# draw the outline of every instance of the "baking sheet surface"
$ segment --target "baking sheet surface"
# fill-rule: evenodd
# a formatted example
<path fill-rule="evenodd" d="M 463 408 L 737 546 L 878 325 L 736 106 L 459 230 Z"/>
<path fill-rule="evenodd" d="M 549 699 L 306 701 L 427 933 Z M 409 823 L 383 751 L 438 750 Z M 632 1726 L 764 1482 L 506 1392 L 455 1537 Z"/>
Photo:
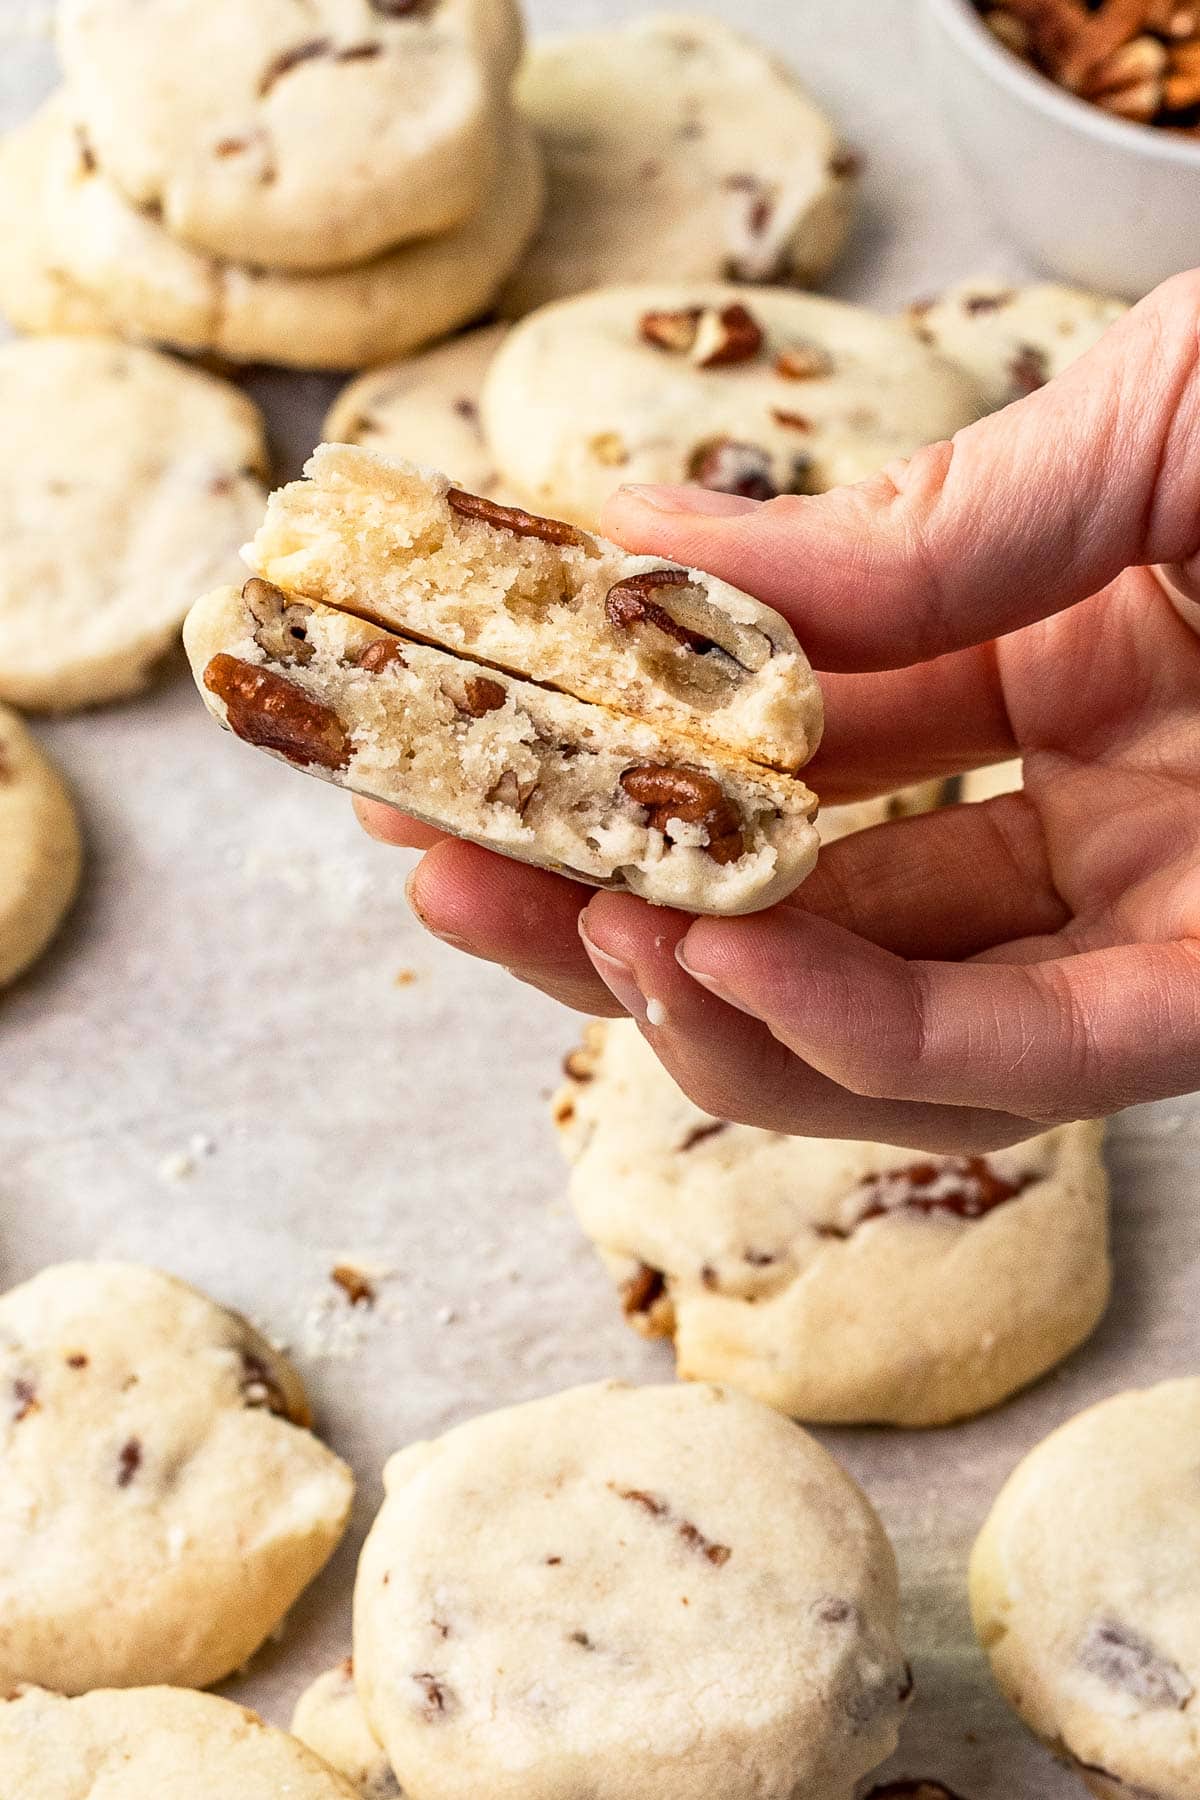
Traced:
<path fill-rule="evenodd" d="M 157 1262 L 239 1307 L 295 1351 L 328 1436 L 359 1472 L 360 1496 L 351 1538 L 280 1634 L 228 1690 L 283 1724 L 302 1685 L 348 1649 L 348 1601 L 357 1546 L 379 1499 L 378 1469 L 390 1450 L 481 1410 L 600 1376 L 667 1379 L 670 1355 L 635 1338 L 620 1321 L 606 1279 L 571 1223 L 544 1103 L 578 1022 L 549 1002 L 425 939 L 408 915 L 401 890 L 410 859 L 363 839 L 343 798 L 214 732 L 178 660 L 152 693 L 136 703 L 38 727 L 79 793 L 90 843 L 87 887 L 56 953 L 0 1003 L 0 1286 L 64 1257 L 110 1255 Z M 1190 1101 L 1130 1113 L 1112 1131 L 1117 1281 L 1112 1311 L 1093 1343 L 1053 1377 L 996 1415 L 953 1430 L 917 1435 L 866 1431 L 822 1433 L 880 1506 L 900 1554 L 917 1696 L 894 1772 L 939 1777 L 971 1800 L 1062 1800 L 1083 1790 L 1030 1741 L 996 1696 L 969 1632 L 964 1558 L 993 1494 L 1023 1450 L 1083 1405 L 1115 1390 L 1196 1368 L 1200 1285 L 1200 1106 Z M 732 0 L 717 8 L 789 57 L 868 157 L 867 219 L 834 291 L 892 307 L 968 273 L 1025 274 L 960 177 L 920 83 L 910 0 Z M 0 0 L 0 121 L 20 118 L 52 80 L 44 6 Z M 333 383 L 265 374 L 250 384 L 269 412 L 281 475 L 293 472 L 314 440 Z M 534 0 L 531 23 L 541 30 L 613 19 L 642 9 L 608 0 Z M 328 1275 L 342 1254 L 375 1270 L 381 1298 L 372 1313 L 351 1309 Z"/>

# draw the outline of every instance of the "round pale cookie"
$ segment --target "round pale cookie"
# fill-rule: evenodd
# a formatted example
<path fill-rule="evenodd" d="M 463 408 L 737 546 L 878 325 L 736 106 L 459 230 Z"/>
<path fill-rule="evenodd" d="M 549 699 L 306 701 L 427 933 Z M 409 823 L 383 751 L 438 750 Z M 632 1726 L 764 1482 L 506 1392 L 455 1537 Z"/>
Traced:
<path fill-rule="evenodd" d="M 1109 1294 L 1106 1188 L 1099 1124 L 1073 1124 L 985 1157 L 937 1156 L 862 1142 L 795 1138 L 710 1118 L 686 1099 L 630 1021 L 590 1024 L 584 1046 L 566 1059 L 567 1082 L 554 1101 L 554 1117 L 572 1170 L 569 1193 L 575 1212 L 618 1283 L 627 1319 L 647 1335 L 672 1337 L 681 1376 L 730 1383 L 785 1413 L 812 1422 L 933 1426 L 982 1412 L 1044 1373 L 1091 1334 Z"/>
<path fill-rule="evenodd" d="M 1095 344 L 1114 321 L 1130 310 L 1126 303 L 1053 283 L 1014 287 L 993 279 L 970 279 L 934 300 L 912 306 L 908 318 L 919 339 L 970 374 L 982 396 L 985 410 L 997 409 L 1040 388 Z"/>
<path fill-rule="evenodd" d="M 690 1800 L 709 1793 L 730 1800 L 849 1800 L 856 1780 L 891 1753 L 912 1681 L 896 1646 L 897 1590 L 893 1554 L 868 1501 L 823 1449 L 789 1422 L 736 1394 L 712 1387 L 630 1387 L 607 1381 L 492 1414 L 394 1456 L 385 1469 L 386 1500 L 364 1547 L 355 1595 L 355 1671 L 362 1704 L 403 1786 L 427 1800 L 574 1800 Z"/>
<path fill-rule="evenodd" d="M 497 500 L 505 497 L 480 419 L 479 400 L 484 374 L 506 332 L 504 326 L 484 326 L 403 360 L 366 372 L 341 392 L 329 413 L 322 432 L 323 441 L 355 444 L 387 456 L 446 471 L 460 488 Z"/>
<path fill-rule="evenodd" d="M 77 891 L 82 865 L 82 841 L 75 809 L 66 785 L 14 712 L 0 705 L 0 986 L 5 986 L 36 961 L 56 933 Z"/>
<path fill-rule="evenodd" d="M 824 846 L 873 826 L 933 811 L 942 799 L 945 784 L 940 781 L 930 781 L 913 785 L 890 795 L 821 808 L 816 821 L 821 842 Z"/>
<path fill-rule="evenodd" d="M 536 507 L 593 527 L 605 501 L 620 483 L 697 483 L 762 499 L 781 493 L 812 493 L 861 478 L 968 423 L 980 410 L 976 390 L 965 374 L 934 355 L 904 324 L 854 306 L 776 288 L 677 283 L 604 289 L 540 309 L 511 330 L 488 371 L 481 398 L 485 431 L 507 483 Z"/>
<path fill-rule="evenodd" d="M 257 1715 L 219 1697 L 167 1687 L 148 1687 L 127 1691 L 102 1690 L 70 1699 L 31 1686 L 0 1698 L 0 1793 L 15 1800 L 147 1800 L 282 1800 L 355 1800 L 354 1788 L 297 1740 L 265 1724 Z"/>
<path fill-rule="evenodd" d="M 961 798 L 965 801 L 982 801 L 1021 790 L 1023 785 L 1023 762 L 1018 758 L 1005 763 L 971 771 L 961 778 Z"/>
<path fill-rule="evenodd" d="M 452 231 L 412 243 L 348 268 L 305 274 L 216 261 L 173 240 L 160 221 L 125 200 L 86 141 L 80 142 L 61 94 L 0 143 L 0 305 L 17 327 L 34 332 L 111 332 L 241 361 L 262 361 L 311 370 L 355 368 L 400 356 L 463 325 L 483 313 L 535 227 L 543 203 L 540 161 L 529 129 L 511 117 L 501 124 L 501 152 L 492 186 L 480 212 Z"/>
<path fill-rule="evenodd" d="M 291 1732 L 350 1782 L 362 1800 L 399 1800 L 402 1791 L 383 1750 L 369 1726 L 355 1687 L 351 1657 L 319 1676 L 302 1694 L 294 1711 Z"/>
<path fill-rule="evenodd" d="M 519 59 L 522 26 L 512 0 L 304 0 L 115 0 L 64 0 L 57 23 L 61 58 L 84 140 L 132 204 L 159 214 L 167 232 L 211 255 L 276 268 L 327 268 L 363 261 L 402 242 L 451 230 L 481 208 L 496 170 L 495 102 Z"/>
<path fill-rule="evenodd" d="M 294 1370 L 246 1321 L 166 1274 L 121 1263 L 70 1263 L 50 1268 L 0 1298 L 0 1692 L 26 1681 L 67 1693 L 159 1682 L 204 1687 L 238 1668 L 266 1637 L 330 1556 L 345 1527 L 353 1492 L 351 1472 L 311 1432 L 306 1396 Z"/>
<path fill-rule="evenodd" d="M 5 550 L 0 582 L 0 699 L 26 708 L 63 710 L 118 698 L 144 688 L 156 663 L 176 640 L 190 602 L 205 585 L 235 575 L 238 550 L 262 513 L 267 455 L 261 418 L 253 404 L 230 385 L 156 352 L 101 338 L 17 339 L 0 346 L 0 430 L 5 472 L 0 487 L 0 538 Z"/>
<path fill-rule="evenodd" d="M 1021 1717 L 1057 1753 L 1070 1759 L 1088 1788 L 1102 1800 L 1197 1800 L 1200 1789 L 1200 1519 L 1196 1477 L 1200 1464 L 1200 1379 L 1190 1378 L 1112 1397 L 1069 1421 L 1026 1456 L 999 1495 L 971 1557 L 970 1588 L 975 1626 L 1000 1688 Z"/>
<path fill-rule="evenodd" d="M 545 222 L 503 294 L 502 308 L 510 316 L 602 284 L 658 279 L 813 283 L 828 270 L 843 246 L 853 210 L 858 160 L 841 148 L 835 128 L 778 60 L 718 20 L 696 14 L 653 13 L 613 28 L 535 42 L 519 74 L 517 102 L 536 130 L 547 161 L 548 203 Z"/>

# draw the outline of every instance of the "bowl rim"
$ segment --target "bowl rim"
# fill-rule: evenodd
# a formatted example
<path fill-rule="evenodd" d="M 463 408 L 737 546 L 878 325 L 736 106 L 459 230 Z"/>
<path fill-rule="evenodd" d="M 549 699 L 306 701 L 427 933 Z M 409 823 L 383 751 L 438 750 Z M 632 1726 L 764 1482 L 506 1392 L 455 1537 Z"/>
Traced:
<path fill-rule="evenodd" d="M 995 38 L 970 0 L 925 0 L 927 11 L 936 16 L 946 32 L 962 50 L 1011 93 L 1067 126 L 1116 148 L 1154 160 L 1191 168 L 1200 167 L 1200 138 L 1192 141 L 1161 129 L 1116 117 L 1063 89 L 1009 51 Z"/>

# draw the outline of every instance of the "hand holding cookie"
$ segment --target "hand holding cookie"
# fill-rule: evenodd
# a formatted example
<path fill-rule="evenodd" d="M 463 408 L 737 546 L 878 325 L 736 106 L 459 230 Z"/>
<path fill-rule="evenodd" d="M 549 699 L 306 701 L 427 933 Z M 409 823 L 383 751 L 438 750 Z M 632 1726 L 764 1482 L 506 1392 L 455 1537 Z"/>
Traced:
<path fill-rule="evenodd" d="M 623 492 L 608 508 L 607 529 L 630 548 L 703 567 L 785 613 L 823 676 L 827 728 L 807 775 L 825 800 L 846 802 L 906 782 L 1024 756 L 1025 794 L 884 825 L 827 848 L 815 873 L 791 901 L 751 920 L 692 922 L 614 895 L 588 896 L 538 870 L 501 871 L 471 846 L 436 842 L 410 882 L 413 901 L 429 928 L 586 1010 L 634 1015 L 681 1086 L 707 1113 L 782 1131 L 877 1138 L 957 1151 L 992 1147 L 1057 1122 L 1191 1089 L 1200 1077 L 1200 984 L 1195 847 L 1200 838 L 1200 755 L 1193 730 L 1200 676 L 1196 443 L 1200 422 L 1194 351 L 1197 277 L 1183 276 L 1160 288 L 1079 362 L 1037 394 L 862 484 L 822 497 L 754 501 L 690 489 Z M 368 828 L 391 842 L 428 844 L 393 813 L 364 808 Z"/>

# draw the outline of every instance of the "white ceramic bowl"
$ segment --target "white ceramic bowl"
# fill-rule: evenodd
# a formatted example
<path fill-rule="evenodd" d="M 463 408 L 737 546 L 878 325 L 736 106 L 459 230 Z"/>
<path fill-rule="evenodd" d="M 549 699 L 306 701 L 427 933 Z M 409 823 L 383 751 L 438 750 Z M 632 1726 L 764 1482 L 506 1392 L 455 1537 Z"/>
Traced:
<path fill-rule="evenodd" d="M 1118 119 L 1056 87 L 998 43 L 968 0 L 923 0 L 922 25 L 928 69 L 950 134 L 991 207 L 1015 238 L 1047 271 L 1096 290 L 1137 298 L 1169 275 L 1200 265 L 1200 141 Z"/>

